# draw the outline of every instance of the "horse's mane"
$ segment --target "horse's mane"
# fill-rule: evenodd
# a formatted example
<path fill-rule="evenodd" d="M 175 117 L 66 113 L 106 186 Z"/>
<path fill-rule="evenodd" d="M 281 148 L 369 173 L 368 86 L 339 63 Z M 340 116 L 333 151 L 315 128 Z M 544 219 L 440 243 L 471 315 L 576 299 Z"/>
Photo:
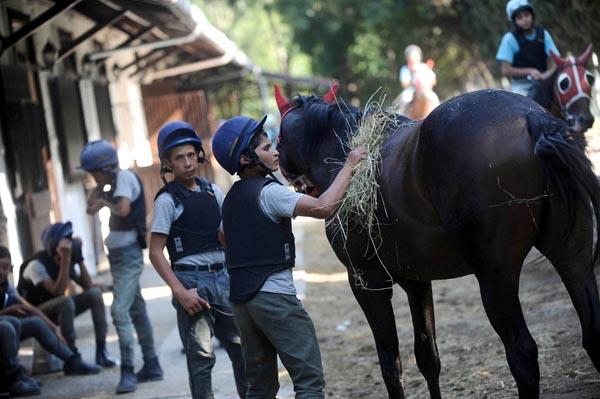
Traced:
<path fill-rule="evenodd" d="M 534 100 L 547 109 L 550 109 L 555 101 L 553 87 L 556 80 L 557 71 L 556 71 L 546 79 L 534 82 L 529 92 L 528 96 Z"/>
<path fill-rule="evenodd" d="M 350 137 L 355 133 L 362 118 L 363 114 L 362 110 L 347 104 L 340 99 L 335 103 L 331 103 L 325 102 L 320 96 L 300 96 L 298 95 L 291 98 L 295 105 L 304 108 L 304 119 L 305 123 L 303 135 L 304 137 L 304 155 L 310 155 L 330 134 L 335 134 L 339 139 L 341 143 L 345 145 Z"/>

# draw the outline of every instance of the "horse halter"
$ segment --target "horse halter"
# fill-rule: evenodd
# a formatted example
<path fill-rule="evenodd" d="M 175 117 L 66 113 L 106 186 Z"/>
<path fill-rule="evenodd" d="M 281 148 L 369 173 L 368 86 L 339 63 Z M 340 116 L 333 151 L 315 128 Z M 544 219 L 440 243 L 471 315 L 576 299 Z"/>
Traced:
<path fill-rule="evenodd" d="M 581 98 L 585 98 L 590 99 L 594 78 L 592 74 L 586 70 L 586 65 L 591 55 L 593 45 L 589 44 L 586 50 L 581 55 L 576 58 L 572 56 L 566 58 L 562 58 L 552 53 L 550 53 L 557 66 L 557 77 L 554 89 L 556 98 L 567 121 L 571 122 L 575 117 L 568 113 L 569 107 Z"/>
<path fill-rule="evenodd" d="M 320 196 L 321 192 L 311 180 L 304 174 L 292 177 L 285 171 L 284 167 L 280 163 L 280 170 L 285 179 L 292 184 L 297 192 L 309 195 L 316 198 Z M 274 88 L 276 102 L 280 113 L 280 127 L 281 125 L 278 141 L 280 141 L 283 136 L 283 122 L 286 115 L 294 109 L 298 108 L 298 105 L 292 102 L 284 96 L 279 86 L 275 85 Z M 339 85 L 334 84 L 323 97 L 323 100 L 328 103 L 332 103 L 336 100 L 336 95 Z"/>

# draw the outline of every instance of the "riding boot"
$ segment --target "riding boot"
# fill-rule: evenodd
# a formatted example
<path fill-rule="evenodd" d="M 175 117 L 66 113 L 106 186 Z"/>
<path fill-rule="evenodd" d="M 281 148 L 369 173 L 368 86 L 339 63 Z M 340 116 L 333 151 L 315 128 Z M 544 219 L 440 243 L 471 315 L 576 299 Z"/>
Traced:
<path fill-rule="evenodd" d="M 142 382 L 163 380 L 163 371 L 158 361 L 158 357 L 154 357 L 149 359 L 145 359 L 144 364 L 142 368 L 136 375 L 138 382 Z"/>
<path fill-rule="evenodd" d="M 79 353 L 75 353 L 69 358 L 64 361 L 63 369 L 64 375 L 82 375 L 97 374 L 101 371 L 100 367 L 96 365 L 88 364 L 84 362 Z"/>
<path fill-rule="evenodd" d="M 36 379 L 35 379 L 28 374 L 27 373 L 25 369 L 21 366 L 17 371 L 17 379 L 21 379 L 21 380 L 25 381 L 31 385 L 36 386 L 39 388 L 41 388 L 43 384 L 42 383 L 42 382 Z"/>
<path fill-rule="evenodd" d="M 105 368 L 111 368 L 115 366 L 116 362 L 109 354 L 106 347 L 106 343 L 104 341 L 100 342 L 97 342 L 96 347 L 96 364 L 97 364 Z"/>
<path fill-rule="evenodd" d="M 19 367 L 11 373 L 6 376 L 8 383 L 8 391 L 12 397 L 17 397 L 34 396 L 42 394 L 40 388 L 37 384 L 30 382 L 30 378 L 27 377 L 23 369 Z"/>
<path fill-rule="evenodd" d="M 119 383 L 117 387 L 116 392 L 118 394 L 126 393 L 135 391 L 137 388 L 137 383 L 136 376 L 134 372 L 133 366 L 127 366 L 121 365 L 121 375 Z"/>

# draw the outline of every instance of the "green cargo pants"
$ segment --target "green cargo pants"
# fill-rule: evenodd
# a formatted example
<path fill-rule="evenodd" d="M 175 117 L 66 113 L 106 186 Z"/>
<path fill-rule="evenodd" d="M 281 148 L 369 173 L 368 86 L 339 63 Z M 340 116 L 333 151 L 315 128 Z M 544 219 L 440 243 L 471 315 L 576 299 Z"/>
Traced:
<path fill-rule="evenodd" d="M 274 399 L 279 388 L 277 358 L 278 354 L 292 380 L 297 398 L 308 399 L 324 399 L 324 378 L 320 352 L 313 323 L 296 296 L 263 292 L 259 292 L 255 297 L 244 303 L 234 305 L 235 321 L 240 332 L 242 349 L 245 365 L 246 375 L 249 385 L 246 399 Z"/>

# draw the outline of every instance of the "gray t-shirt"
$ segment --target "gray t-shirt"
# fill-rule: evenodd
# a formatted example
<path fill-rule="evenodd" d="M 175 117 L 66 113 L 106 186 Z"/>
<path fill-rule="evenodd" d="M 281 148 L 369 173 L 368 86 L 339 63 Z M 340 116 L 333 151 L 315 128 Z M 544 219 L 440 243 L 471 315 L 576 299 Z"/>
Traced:
<path fill-rule="evenodd" d="M 123 197 L 129 199 L 129 201 L 133 202 L 138 198 L 141 193 L 141 186 L 137 178 L 133 172 L 128 170 L 120 170 L 117 172 L 116 187 L 114 191 L 114 197 Z M 105 245 L 109 250 L 113 249 L 122 248 L 137 243 L 137 232 L 134 228 L 130 230 L 118 231 L 111 230 L 105 241 Z"/>
<path fill-rule="evenodd" d="M 171 194 L 164 192 L 155 200 L 153 220 L 151 230 L 152 233 L 156 233 L 168 235 L 170 231 L 172 223 L 178 219 L 183 213 L 183 206 L 180 202 L 177 207 Z M 194 265 L 202 265 L 225 262 L 225 255 L 223 250 L 212 250 L 186 256 L 178 260 L 178 263 Z M 220 188 L 216 184 L 211 185 L 220 208 L 222 206 L 224 195 Z"/>
<path fill-rule="evenodd" d="M 23 273 L 23 278 L 29 281 L 35 286 L 36 286 L 45 280 L 51 278 L 46 269 L 43 263 L 36 259 L 32 259 L 29 263 Z M 78 284 L 81 273 L 80 267 L 77 263 L 74 267 L 75 276 L 77 277 L 76 281 Z"/>
<path fill-rule="evenodd" d="M 284 186 L 276 183 L 271 183 L 264 187 L 260 193 L 259 204 L 262 212 L 273 221 L 278 223 L 283 218 L 292 218 L 296 206 L 303 194 L 298 193 L 290 190 Z M 267 279 L 259 291 L 263 292 L 278 293 L 283 294 L 296 295 L 296 291 L 293 280 L 292 268 L 288 268 L 272 274 Z"/>
<path fill-rule="evenodd" d="M 29 263 L 27 267 L 23 273 L 23 278 L 29 281 L 35 286 L 36 286 L 46 279 L 50 278 L 49 274 L 48 274 L 44 265 L 38 260 L 34 259 Z"/>

